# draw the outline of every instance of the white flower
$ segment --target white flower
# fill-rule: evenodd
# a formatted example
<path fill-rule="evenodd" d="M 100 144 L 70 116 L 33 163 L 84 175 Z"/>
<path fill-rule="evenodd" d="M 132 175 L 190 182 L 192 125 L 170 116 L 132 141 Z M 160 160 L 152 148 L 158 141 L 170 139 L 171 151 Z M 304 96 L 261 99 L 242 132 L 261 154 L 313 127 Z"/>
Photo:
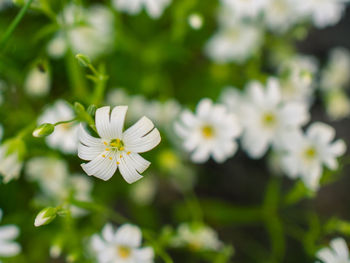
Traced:
<path fill-rule="evenodd" d="M 203 24 L 203 19 L 202 15 L 201 15 L 197 13 L 195 13 L 191 14 L 188 18 L 188 22 L 191 27 L 192 28 L 196 30 L 200 30 L 198 29 L 202 28 Z"/>
<path fill-rule="evenodd" d="M 303 103 L 310 105 L 311 103 L 314 90 L 314 78 L 317 72 L 317 62 L 315 58 L 307 56 L 298 55 L 290 58 L 287 58 L 285 62 L 281 64 L 279 70 L 282 77 L 281 82 L 281 87 L 282 99 L 285 101 L 295 101 Z"/>
<path fill-rule="evenodd" d="M 237 88 L 230 86 L 224 88 L 220 95 L 220 101 L 227 107 L 229 111 L 236 114 L 236 116 L 240 116 L 241 108 L 245 101 L 245 96 Z"/>
<path fill-rule="evenodd" d="M 50 76 L 47 68 L 42 70 L 37 67 L 33 67 L 29 72 L 27 76 L 25 81 L 24 86 L 26 93 L 32 96 L 43 96 L 47 94 L 49 92 L 50 88 L 50 81 L 51 83 Z"/>
<path fill-rule="evenodd" d="M 326 91 L 337 90 L 345 88 L 350 81 L 350 77 L 348 73 L 350 72 L 350 52 L 346 49 L 337 47 L 333 49 L 330 53 L 328 64 L 322 72 L 320 85 L 322 90 Z"/>
<path fill-rule="evenodd" d="M 111 225 L 107 223 L 104 227 L 102 231 L 102 237 L 96 234 L 92 237 L 91 241 L 91 245 L 94 251 L 97 255 L 97 259 L 99 263 L 112 263 L 116 262 L 121 263 L 152 263 L 154 256 L 154 250 L 150 247 L 140 248 L 142 239 L 142 235 L 141 231 L 138 227 L 129 224 L 125 224 L 121 226 L 115 231 Z"/>
<path fill-rule="evenodd" d="M 324 248 L 318 251 L 317 254 L 317 258 L 321 260 L 322 260 L 323 263 L 350 263 L 349 252 L 348 246 L 343 238 L 334 238 L 330 243 L 331 248 Z"/>
<path fill-rule="evenodd" d="M 97 132 L 101 138 L 97 138 L 93 137 L 86 132 L 82 125 L 80 127 L 79 137 L 80 143 L 78 149 L 78 155 L 81 159 L 91 161 L 81 165 L 83 169 L 88 175 L 92 175 L 104 180 L 109 180 L 119 167 L 122 176 L 128 183 L 132 183 L 142 178 L 140 174 L 146 170 L 149 166 L 150 162 L 141 157 L 138 153 L 146 152 L 152 149 L 160 143 L 161 139 L 158 129 L 154 128 L 153 122 L 146 117 L 142 117 L 138 122 L 123 132 L 124 121 L 128 106 L 115 106 L 110 115 L 110 107 L 108 106 L 97 109 L 95 117 Z"/>
<path fill-rule="evenodd" d="M 157 191 L 157 182 L 154 177 L 155 176 L 147 176 L 147 177 L 143 179 L 143 180 L 136 184 L 134 184 L 129 193 L 130 193 L 130 197 L 133 201 L 142 206 L 149 205 L 152 203 L 156 195 Z"/>
<path fill-rule="evenodd" d="M 346 146 L 343 140 L 338 140 L 333 142 L 335 135 L 335 130 L 330 126 L 319 122 L 311 124 L 304 135 L 300 132 L 296 132 L 285 138 L 286 140 L 285 145 L 286 153 L 282 160 L 282 168 L 289 177 L 294 178 L 300 177 L 306 186 L 312 190 L 317 190 L 319 186 L 319 182 L 323 172 L 323 164 L 332 171 L 338 168 L 337 158 L 344 154 L 346 150 Z"/>
<path fill-rule="evenodd" d="M 262 37 L 261 32 L 258 27 L 253 25 L 242 23 L 238 21 L 228 26 L 224 26 L 217 31 L 211 38 L 206 45 L 205 50 L 206 54 L 214 61 L 218 63 L 236 62 L 241 63 L 245 61 L 251 57 L 258 49 L 262 41 Z"/>
<path fill-rule="evenodd" d="M 67 164 L 65 161 L 52 157 L 36 157 L 29 160 L 26 165 L 25 170 L 27 176 L 29 180 L 38 182 L 43 193 L 47 196 L 55 197 L 55 198 L 64 196 L 65 188 L 65 183 L 67 179 L 69 173 Z"/>
<path fill-rule="evenodd" d="M 327 114 L 330 118 L 330 119 L 334 121 L 342 119 L 350 116 L 350 101 L 347 95 L 344 91 L 340 90 L 333 90 L 335 91 L 330 91 L 325 93 L 324 98 L 325 96 L 326 110 Z"/>
<path fill-rule="evenodd" d="M 210 227 L 199 224 L 193 224 L 183 223 L 178 227 L 176 235 L 172 241 L 172 244 L 176 247 L 183 246 L 187 246 L 191 249 L 196 250 L 211 250 L 218 251 L 222 246 L 222 242 L 218 238 L 217 233 Z"/>
<path fill-rule="evenodd" d="M 221 2 L 229 8 L 231 8 L 234 16 L 237 17 L 243 17 L 256 18 L 262 11 L 266 4 L 267 4 L 268 0 L 221 0 Z"/>
<path fill-rule="evenodd" d="M 114 4 L 115 9 L 125 12 L 132 15 L 138 14 L 144 7 L 148 14 L 151 18 L 156 19 L 160 17 L 163 13 L 164 9 L 171 3 L 171 0 L 112 0 L 113 6 Z"/>
<path fill-rule="evenodd" d="M 307 108 L 303 103 L 293 102 L 286 103 L 282 101 L 280 88 L 278 80 L 271 78 L 267 80 L 266 90 L 259 82 L 253 82 L 248 86 L 246 103 L 241 108 L 241 120 L 244 127 L 244 131 L 242 139 L 242 145 L 251 158 L 260 158 L 265 154 L 271 144 L 275 147 L 279 147 L 284 134 L 292 130 L 300 128 L 303 125 L 309 120 L 309 115 L 307 111 Z"/>
<path fill-rule="evenodd" d="M 348 0 L 301 0 L 295 4 L 298 12 L 303 15 L 307 18 L 311 17 L 313 23 L 316 27 L 321 28 L 337 24 L 340 20 L 346 7 L 345 4 Z"/>
<path fill-rule="evenodd" d="M 0 257 L 11 257 L 15 256 L 21 252 L 21 248 L 19 244 L 13 241 L 13 239 L 17 238 L 20 232 L 18 227 L 14 225 L 8 225 L 0 227 Z M 0 221 L 2 217 L 2 212 L 0 209 Z"/>
<path fill-rule="evenodd" d="M 241 128 L 235 115 L 231 113 L 229 113 L 224 105 L 214 105 L 210 99 L 202 99 L 198 104 L 195 114 L 187 110 L 183 111 L 180 117 L 180 121 L 175 124 L 175 130 L 180 137 L 184 140 L 183 146 L 187 151 L 192 152 L 191 158 L 194 162 L 201 163 L 207 161 L 211 155 L 216 162 L 223 162 L 228 158 L 234 155 L 237 149 L 237 144 L 235 140 L 241 133 Z"/>
<path fill-rule="evenodd" d="M 48 45 L 47 50 L 50 55 L 55 58 L 63 56 L 67 49 L 67 46 L 71 46 L 75 54 L 80 53 L 84 54 L 93 59 L 100 55 L 108 52 L 112 48 L 114 39 L 114 20 L 113 13 L 107 8 L 101 5 L 94 5 L 86 10 L 82 6 L 72 5 L 74 4 L 66 6 L 61 16 L 64 17 L 64 21 L 60 21 L 68 30 L 66 35 L 60 30 Z"/>
<path fill-rule="evenodd" d="M 22 157 L 23 153 L 23 143 L 19 142 L 14 142 L 14 144 L 10 143 L 5 143 L 0 146 L 0 175 L 3 176 L 3 183 L 7 183 L 13 179 L 17 179 L 20 175 L 21 170 L 23 165 Z"/>
<path fill-rule="evenodd" d="M 295 0 L 269 0 L 265 8 L 264 17 L 265 22 L 268 28 L 272 31 L 278 33 L 283 33 L 292 27 L 300 18 L 298 14 L 295 9 L 295 5 L 297 5 L 300 3 L 296 3 Z"/>
<path fill-rule="evenodd" d="M 78 139 L 77 136 L 79 126 L 77 124 L 67 123 L 65 124 L 61 124 L 56 126 L 54 132 L 50 135 L 46 137 L 46 141 L 49 146 L 55 149 L 57 149 L 65 153 L 75 153 L 77 150 Z M 53 124 L 60 121 L 65 121 L 73 119 L 75 117 L 73 109 L 69 105 L 68 103 L 62 100 L 59 100 L 54 103 L 54 105 L 46 109 L 42 115 L 38 118 L 38 124 L 49 123 Z"/>

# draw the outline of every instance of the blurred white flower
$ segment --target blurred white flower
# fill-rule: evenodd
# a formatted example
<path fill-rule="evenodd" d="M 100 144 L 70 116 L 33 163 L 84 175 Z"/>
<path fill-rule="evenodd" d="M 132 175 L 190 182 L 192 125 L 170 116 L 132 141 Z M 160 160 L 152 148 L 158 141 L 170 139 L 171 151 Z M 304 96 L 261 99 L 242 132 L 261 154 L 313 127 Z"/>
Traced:
<path fill-rule="evenodd" d="M 297 4 L 295 0 L 269 0 L 267 5 L 265 6 L 264 17 L 265 22 L 268 28 L 272 31 L 276 33 L 283 33 L 289 29 L 297 22 L 300 20 L 300 16 L 297 12 L 295 8 L 296 5 L 303 4 L 298 2 Z"/>
<path fill-rule="evenodd" d="M 133 184 L 132 188 L 130 190 L 130 198 L 135 202 L 140 205 L 150 205 L 153 201 L 155 197 L 157 190 L 157 182 L 154 177 L 155 176 L 147 176 L 141 181 L 136 184 Z"/>
<path fill-rule="evenodd" d="M 148 247 L 140 248 L 142 240 L 142 235 L 141 231 L 138 227 L 128 224 L 121 225 L 115 232 L 111 224 L 106 224 L 103 229 L 101 236 L 96 234 L 92 236 L 91 241 L 91 246 L 93 250 L 96 254 L 97 261 L 100 263 L 112 263 L 116 262 L 121 263 L 150 263 L 154 262 L 154 252 L 152 248 Z"/>
<path fill-rule="evenodd" d="M 0 11 L 3 10 L 11 5 L 12 5 L 12 0 L 0 0 Z"/>
<path fill-rule="evenodd" d="M 211 37 L 207 43 L 205 48 L 205 52 L 209 58 L 218 63 L 238 62 L 239 63 L 245 62 L 248 59 L 257 51 L 260 46 L 262 41 L 262 37 L 260 29 L 255 25 L 251 25 L 237 21 L 234 23 L 230 23 L 230 25 L 224 25 Z"/>
<path fill-rule="evenodd" d="M 77 136 L 78 132 L 78 125 L 74 123 L 64 123 L 56 126 L 54 132 L 50 135 L 46 137 L 46 143 L 52 148 L 57 149 L 65 153 L 69 154 L 77 152 L 78 138 Z M 73 119 L 75 117 L 73 109 L 69 105 L 66 101 L 62 100 L 58 100 L 50 107 L 45 110 L 38 120 L 38 124 L 49 123 L 53 124 L 60 121 L 65 121 Z"/>
<path fill-rule="evenodd" d="M 287 101 L 295 101 L 307 104 L 307 105 L 311 106 L 311 104 L 315 87 L 314 79 L 317 72 L 318 66 L 316 59 L 314 57 L 299 55 L 286 59 L 286 61 L 281 64 L 279 70 L 281 77 L 280 82 L 281 86 L 282 100 Z"/>
<path fill-rule="evenodd" d="M 38 69 L 40 68 L 36 66 L 31 69 L 27 75 L 24 85 L 24 86 L 26 93 L 32 96 L 42 96 L 47 95 L 50 89 L 51 81 L 50 75 L 48 69 L 42 69 L 44 70 Z"/>
<path fill-rule="evenodd" d="M 255 18 L 260 14 L 261 14 L 268 1 L 269 0 L 221 0 L 222 3 L 227 7 L 232 9 L 232 15 L 239 18 L 243 17 Z"/>
<path fill-rule="evenodd" d="M 335 130 L 330 126 L 326 124 L 317 122 L 310 125 L 305 134 L 303 134 L 299 131 L 291 134 L 285 138 L 284 146 L 286 150 L 286 154 L 282 159 L 282 168 L 289 177 L 294 179 L 300 177 L 306 186 L 312 190 L 317 190 L 319 187 L 319 182 L 323 172 L 323 164 L 329 169 L 334 170 L 338 168 L 337 158 L 344 154 L 346 150 L 346 146 L 343 140 L 338 140 L 333 142 L 335 135 Z"/>
<path fill-rule="evenodd" d="M 348 246 L 343 238 L 334 238 L 330 243 L 330 247 L 332 248 L 324 248 L 318 251 L 316 255 L 318 259 L 322 260 L 323 263 L 350 263 L 349 252 Z"/>
<path fill-rule="evenodd" d="M 3 176 L 3 183 L 7 183 L 13 179 L 17 179 L 20 175 L 21 170 L 23 165 L 23 155 L 25 146 L 23 142 L 18 140 L 10 140 L 4 142 L 0 147 L 0 176 Z"/>
<path fill-rule="evenodd" d="M 133 15 L 140 13 L 144 7 L 146 11 L 151 18 L 156 19 L 160 17 L 163 13 L 165 8 L 171 3 L 171 0 L 112 0 L 112 3 L 115 8 L 116 9 L 123 12 Z"/>
<path fill-rule="evenodd" d="M 36 157 L 29 160 L 26 164 L 25 170 L 27 177 L 30 181 L 36 181 L 38 182 L 43 193 L 47 196 L 54 196 L 56 200 L 56 198 L 64 196 L 66 191 L 65 188 L 65 184 L 69 173 L 67 163 L 60 159 L 52 157 Z"/>
<path fill-rule="evenodd" d="M 202 250 L 209 250 L 218 251 L 222 246 L 222 242 L 218 238 L 217 233 L 211 228 L 207 226 L 199 224 L 194 224 L 183 223 L 178 227 L 176 236 L 172 239 L 172 245 L 176 247 L 182 247 L 186 246 L 193 250 L 197 251 Z"/>
<path fill-rule="evenodd" d="M 228 158 L 234 155 L 238 147 L 235 140 L 241 134 L 241 127 L 238 122 L 237 117 L 233 114 L 228 112 L 225 106 L 220 104 L 214 105 L 210 99 L 202 99 L 197 106 L 195 114 L 187 110 L 185 110 L 181 113 L 179 122 L 175 123 L 175 130 L 178 136 L 184 140 L 183 146 L 187 152 L 192 152 L 191 157 L 192 161 L 199 163 L 207 161 L 211 155 L 216 162 L 224 162 Z"/>
<path fill-rule="evenodd" d="M 202 15 L 201 15 L 197 13 L 195 13 L 191 14 L 188 18 L 188 22 L 191 27 L 192 28 L 196 30 L 200 30 L 198 29 L 202 28 L 203 24 L 203 19 Z"/>
<path fill-rule="evenodd" d="M 295 5 L 297 11 L 307 19 L 311 18 L 314 25 L 318 28 L 322 28 L 333 25 L 337 24 L 341 19 L 346 7 L 345 4 L 349 0 L 299 0 Z"/>
<path fill-rule="evenodd" d="M 326 92 L 324 96 L 325 100 L 326 111 L 331 120 L 336 121 L 350 116 L 350 100 L 348 97 L 346 93 L 341 90 L 336 90 L 332 91 Z"/>
<path fill-rule="evenodd" d="M 235 113 L 238 118 L 240 115 L 242 105 L 244 104 L 245 98 L 241 91 L 234 87 L 230 86 L 224 88 L 220 95 L 219 101 L 220 100 L 227 107 L 230 112 Z"/>
<path fill-rule="evenodd" d="M 114 39 L 114 17 L 112 12 L 107 8 L 101 5 L 94 5 L 87 9 L 85 9 L 81 6 L 71 4 L 66 7 L 61 15 L 61 22 L 65 27 L 69 29 L 66 35 L 62 32 L 58 32 L 48 45 L 47 50 L 50 56 L 57 58 L 63 56 L 67 49 L 69 46 L 75 54 L 80 53 L 84 54 L 93 59 L 100 55 L 108 52 L 112 48 Z"/>
<path fill-rule="evenodd" d="M 159 131 L 147 117 L 143 117 L 135 124 L 123 132 L 124 121 L 128 106 L 115 106 L 110 115 L 110 107 L 107 106 L 97 109 L 95 116 L 96 126 L 98 133 L 101 138 L 96 138 L 89 135 L 81 125 L 79 131 L 79 137 L 80 143 L 78 149 L 78 155 L 81 159 L 91 161 L 81 165 L 83 169 L 88 175 L 97 177 L 104 180 L 109 180 L 119 167 L 121 175 L 128 183 L 132 183 L 142 178 L 140 174 L 146 170 L 149 166 L 150 162 L 141 157 L 139 153 L 150 151 L 160 143 L 161 139 Z"/>
<path fill-rule="evenodd" d="M 327 91 L 338 89 L 342 89 L 346 87 L 350 82 L 350 74 L 349 76 L 350 68 L 350 53 L 347 49 L 338 47 L 331 50 L 329 57 L 329 60 L 327 65 L 322 72 L 320 85 L 322 90 Z"/>
<path fill-rule="evenodd" d="M 0 257 L 11 257 L 15 256 L 21 252 L 21 246 L 17 243 L 12 240 L 17 238 L 20 232 L 19 228 L 17 226 L 13 225 L 7 225 L 5 226 L 1 226 L 0 229 Z M 0 208 L 0 221 L 2 218 L 2 211 Z"/>
<path fill-rule="evenodd" d="M 280 87 L 278 80 L 273 78 L 267 80 L 266 89 L 259 82 L 253 82 L 248 85 L 247 96 L 246 102 L 241 108 L 241 120 L 244 127 L 244 132 L 242 138 L 242 146 L 251 158 L 259 158 L 263 156 L 271 144 L 275 147 L 281 147 L 282 139 L 284 135 L 292 130 L 300 128 L 302 125 L 306 124 L 309 119 L 309 114 L 305 104 L 296 102 L 282 102 Z"/>

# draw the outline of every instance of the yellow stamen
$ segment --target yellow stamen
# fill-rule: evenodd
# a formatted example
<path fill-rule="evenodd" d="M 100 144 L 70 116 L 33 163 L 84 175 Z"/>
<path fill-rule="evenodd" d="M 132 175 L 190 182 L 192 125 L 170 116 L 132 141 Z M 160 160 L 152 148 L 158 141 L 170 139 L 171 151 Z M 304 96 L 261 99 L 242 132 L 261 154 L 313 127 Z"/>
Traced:
<path fill-rule="evenodd" d="M 105 143 L 103 144 L 107 146 L 109 144 L 107 142 L 103 142 Z"/>
<path fill-rule="evenodd" d="M 124 156 L 120 155 L 120 159 L 121 158 Z"/>
<path fill-rule="evenodd" d="M 106 157 L 103 153 L 102 157 L 105 158 Z"/>
<path fill-rule="evenodd" d="M 131 154 L 130 150 L 128 153 L 127 151 L 127 155 L 130 155 Z"/>
<path fill-rule="evenodd" d="M 104 150 L 108 151 L 111 149 L 107 148 Z"/>
<path fill-rule="evenodd" d="M 131 253 L 131 249 L 129 247 L 123 246 L 118 246 L 117 250 L 119 255 L 122 259 L 126 259 L 130 257 Z"/>
<path fill-rule="evenodd" d="M 126 148 L 122 147 L 119 147 L 121 148 L 118 150 L 122 151 Z"/>
<path fill-rule="evenodd" d="M 206 125 L 201 128 L 202 134 L 205 138 L 209 139 L 213 137 L 215 132 L 213 127 L 209 125 Z"/>
<path fill-rule="evenodd" d="M 112 160 L 112 157 L 109 157 L 110 160 Z"/>
<path fill-rule="evenodd" d="M 119 164 L 121 163 L 117 161 L 118 162 L 116 162 L 118 166 Z"/>

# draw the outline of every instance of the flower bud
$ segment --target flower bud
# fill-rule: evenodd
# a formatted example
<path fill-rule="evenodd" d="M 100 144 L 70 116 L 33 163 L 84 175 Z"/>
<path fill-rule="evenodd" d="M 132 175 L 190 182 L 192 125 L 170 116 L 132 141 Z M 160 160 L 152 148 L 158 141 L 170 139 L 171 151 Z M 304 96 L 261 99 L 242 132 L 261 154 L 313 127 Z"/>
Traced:
<path fill-rule="evenodd" d="M 85 55 L 81 54 L 77 54 L 76 57 L 76 58 L 82 66 L 87 67 L 91 64 L 91 61 L 89 57 Z"/>
<path fill-rule="evenodd" d="M 56 217 L 57 213 L 57 208 L 49 207 L 47 207 L 40 211 L 38 215 L 36 216 L 34 224 L 37 227 L 44 225 L 46 225 L 53 221 Z"/>
<path fill-rule="evenodd" d="M 35 137 L 45 137 L 53 133 L 55 128 L 56 127 L 52 124 L 48 123 L 43 123 L 45 124 L 42 124 L 35 129 L 32 134 Z"/>

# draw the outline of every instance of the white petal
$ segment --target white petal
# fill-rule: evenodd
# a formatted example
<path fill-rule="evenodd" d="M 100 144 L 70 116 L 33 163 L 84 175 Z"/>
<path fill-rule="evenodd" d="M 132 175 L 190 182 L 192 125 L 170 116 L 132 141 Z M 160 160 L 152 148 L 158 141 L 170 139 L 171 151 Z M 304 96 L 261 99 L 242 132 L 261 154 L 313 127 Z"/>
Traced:
<path fill-rule="evenodd" d="M 138 154 L 136 153 L 132 153 L 128 154 L 130 155 L 126 154 L 125 158 L 130 159 L 130 161 L 132 164 L 136 169 L 139 173 L 143 173 L 150 165 L 151 164 L 150 162 L 146 160 Z M 127 160 L 128 162 L 129 162 L 129 160 Z"/>
<path fill-rule="evenodd" d="M 142 234 L 140 229 L 136 226 L 128 224 L 125 224 L 118 228 L 114 239 L 117 244 L 119 244 L 127 246 L 132 248 L 136 248 L 140 246 L 141 244 Z"/>
<path fill-rule="evenodd" d="M 326 124 L 320 122 L 316 122 L 311 125 L 306 132 L 307 136 L 317 142 L 317 141 L 321 142 L 326 143 L 330 142 L 335 136 L 335 132 L 334 128 Z"/>
<path fill-rule="evenodd" d="M 333 239 L 330 244 L 331 248 L 336 252 L 338 256 L 345 260 L 348 260 L 349 254 L 348 248 L 346 243 L 344 239 L 340 238 L 335 238 L 337 239 Z"/>
<path fill-rule="evenodd" d="M 91 245 L 92 249 L 98 252 L 103 251 L 105 248 L 105 244 L 100 237 L 96 234 L 92 236 L 91 241 Z"/>
<path fill-rule="evenodd" d="M 9 225 L 5 226 L 2 226 L 0 229 L 0 242 L 4 240 L 9 240 L 14 239 L 19 235 L 19 231 L 18 227 L 17 227 L 13 225 Z"/>
<path fill-rule="evenodd" d="M 337 157 L 343 155 L 346 151 L 346 145 L 344 141 L 342 140 L 338 140 L 334 142 L 330 147 L 330 149 L 331 153 Z"/>
<path fill-rule="evenodd" d="M 278 80 L 274 78 L 269 78 L 267 82 L 266 98 L 268 105 L 273 106 L 275 106 L 280 102 L 281 98 L 280 86 Z"/>
<path fill-rule="evenodd" d="M 280 118 L 282 122 L 286 125 L 296 127 L 298 127 L 305 124 L 309 121 L 310 116 L 309 115 L 306 105 L 305 105 L 301 103 L 291 102 L 293 103 L 288 103 L 282 107 L 281 111 L 280 112 Z"/>
<path fill-rule="evenodd" d="M 297 178 L 298 174 L 298 170 L 299 164 L 298 160 L 292 155 L 287 155 L 283 157 L 282 156 L 281 162 L 282 168 L 287 175 L 292 179 L 293 179 Z"/>
<path fill-rule="evenodd" d="M 160 133 L 159 133 L 158 129 L 155 128 L 149 133 L 145 136 L 137 139 L 132 140 L 124 140 L 126 150 L 127 150 L 132 152 L 141 153 L 149 151 L 155 147 L 160 143 L 161 139 Z"/>
<path fill-rule="evenodd" d="M 317 162 L 316 162 L 308 167 L 306 167 L 302 175 L 302 178 L 305 185 L 310 189 L 314 191 L 318 190 L 319 186 L 319 182 L 322 175 L 322 169 L 323 171 L 321 164 Z"/>
<path fill-rule="evenodd" d="M 78 147 L 78 154 L 79 158 L 85 160 L 90 160 L 88 161 L 95 159 L 96 157 L 104 152 L 104 145 L 103 145 L 88 147 L 82 144 L 79 144 Z"/>
<path fill-rule="evenodd" d="M 82 123 L 81 125 L 80 123 L 79 128 L 78 134 L 79 138 L 79 141 L 83 144 L 87 146 L 97 146 L 101 144 L 101 139 L 97 138 L 94 137 L 87 133 Z"/>
<path fill-rule="evenodd" d="M 97 157 L 88 163 L 84 164 L 80 164 L 83 169 L 88 175 L 97 177 L 103 180 L 108 180 L 113 176 L 117 169 L 117 161 L 114 155 L 110 152 L 104 152 L 103 155 L 107 156 L 103 158 L 102 154 L 97 156 Z M 112 159 L 111 161 L 109 158 L 110 156 Z"/>
<path fill-rule="evenodd" d="M 197 123 L 197 119 L 196 118 L 193 114 L 193 113 L 188 110 L 184 110 L 180 116 L 180 119 L 186 126 L 191 127 Z"/>
<path fill-rule="evenodd" d="M 151 120 L 144 116 L 132 126 L 127 129 L 124 133 L 123 137 L 123 141 L 127 144 L 129 144 L 126 142 L 131 142 L 142 137 L 148 133 L 153 129 L 154 125 Z"/>
<path fill-rule="evenodd" d="M 135 182 L 142 178 L 144 176 L 141 176 L 133 165 L 133 162 L 126 158 L 118 156 L 119 168 L 121 174 L 125 181 L 130 184 Z"/>
<path fill-rule="evenodd" d="M 110 242 L 112 242 L 114 238 L 114 233 L 113 226 L 109 223 L 105 225 L 102 230 L 102 237 L 103 237 L 105 241 Z"/>
<path fill-rule="evenodd" d="M 146 248 L 136 249 L 134 250 L 134 254 L 136 261 L 136 262 L 145 263 L 153 263 L 154 257 L 154 252 L 153 248 L 149 247 L 144 247 Z"/>
<path fill-rule="evenodd" d="M 259 106 L 264 105 L 265 103 L 265 96 L 263 86 L 258 82 L 255 81 L 248 84 L 247 93 L 249 97 L 253 102 Z"/>
<path fill-rule="evenodd" d="M 208 116 L 209 115 L 212 108 L 212 101 L 209 99 L 205 98 L 200 101 L 196 109 L 196 114 L 197 112 L 198 116 L 204 118 Z"/>
<path fill-rule="evenodd" d="M 14 242 L 1 242 L 0 245 L 0 256 L 7 257 L 11 257 L 16 255 L 20 253 L 21 249 L 20 245 Z"/>
<path fill-rule="evenodd" d="M 211 150 L 209 146 L 207 145 L 199 145 L 196 150 L 192 153 L 191 158 L 193 162 L 198 163 L 203 163 L 207 161 L 209 159 L 210 155 L 210 150 Z"/>
<path fill-rule="evenodd" d="M 126 113 L 128 108 L 128 106 L 118 106 L 113 108 L 111 115 L 111 125 L 113 138 L 122 138 L 122 133 L 124 125 Z"/>
<path fill-rule="evenodd" d="M 179 137 L 186 138 L 190 133 L 188 129 L 187 129 L 181 124 L 177 122 L 174 125 L 174 129 L 176 133 Z"/>
<path fill-rule="evenodd" d="M 317 258 L 321 259 L 324 263 L 332 263 L 337 262 L 337 260 L 333 254 L 330 250 L 331 249 L 325 248 L 321 249 L 321 250 L 317 252 Z"/>
<path fill-rule="evenodd" d="M 245 132 L 242 138 L 242 145 L 245 150 L 250 157 L 256 159 L 261 157 L 265 154 L 269 147 L 270 139 L 270 138 L 267 134 L 256 132 L 246 131 L 248 132 Z"/>
<path fill-rule="evenodd" d="M 95 119 L 96 128 L 100 137 L 106 139 L 115 139 L 113 136 L 113 131 L 110 122 L 110 109 L 111 108 L 108 106 L 103 107 L 99 108 L 96 110 Z"/>

